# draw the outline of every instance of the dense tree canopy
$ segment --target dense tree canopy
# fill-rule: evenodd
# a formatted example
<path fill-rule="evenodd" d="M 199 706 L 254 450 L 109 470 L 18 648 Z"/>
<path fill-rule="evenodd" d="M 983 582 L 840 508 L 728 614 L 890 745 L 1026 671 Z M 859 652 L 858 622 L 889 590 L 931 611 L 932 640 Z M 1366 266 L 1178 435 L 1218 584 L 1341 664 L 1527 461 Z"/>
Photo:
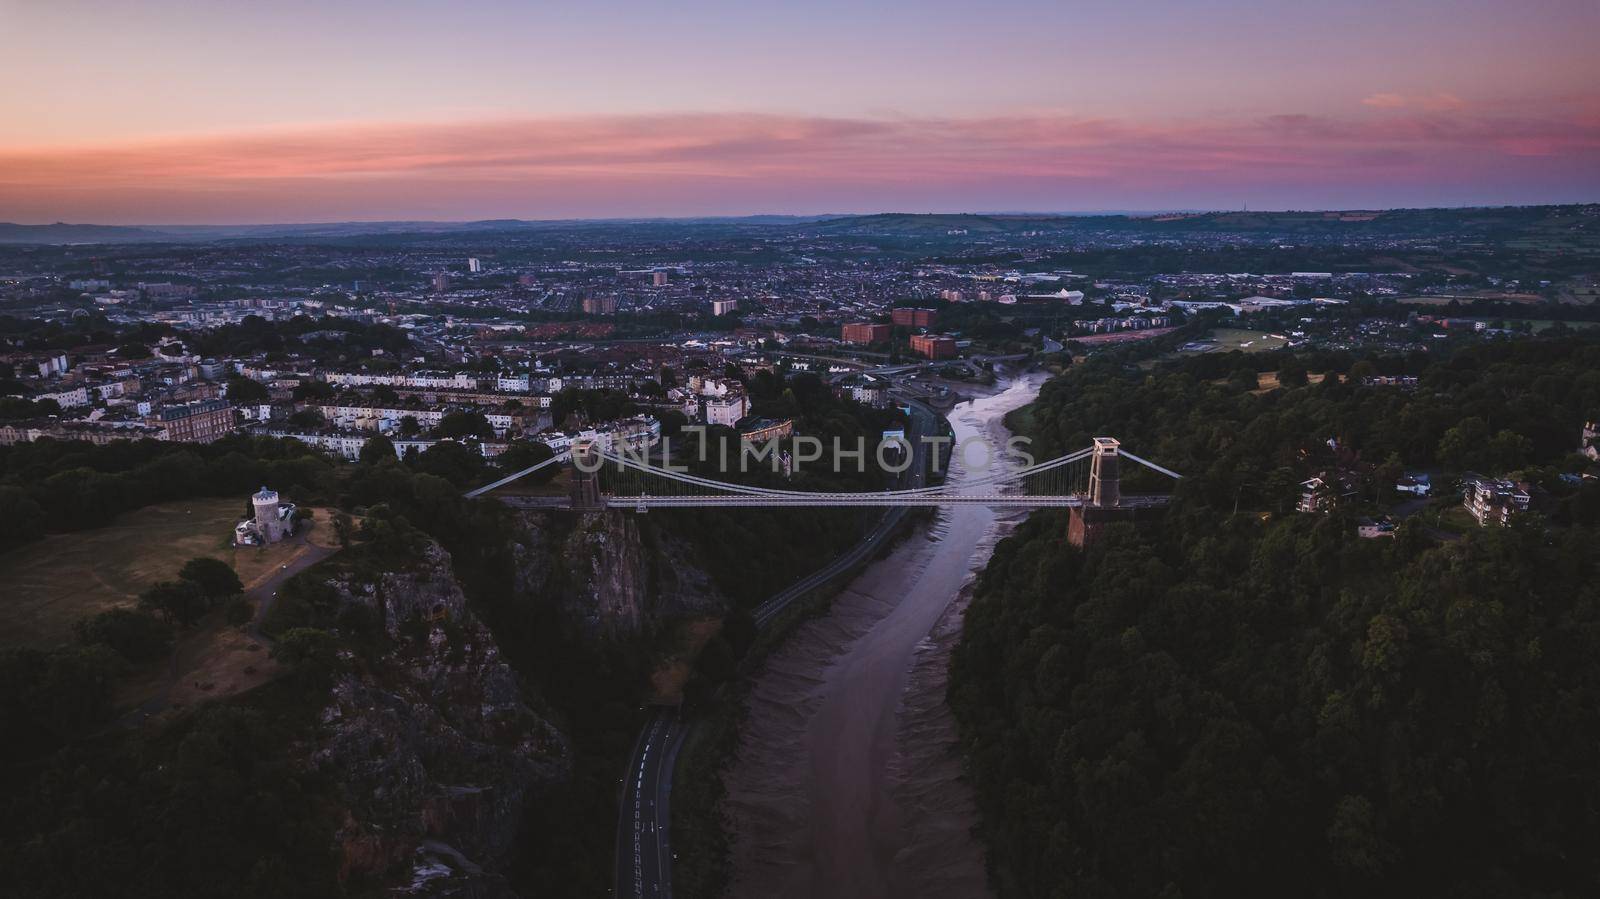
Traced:
<path fill-rule="evenodd" d="M 1137 531 L 1125 524 L 1085 552 L 1065 542 L 1065 515 L 1038 514 L 998 547 L 980 582 L 952 668 L 951 696 L 978 796 L 997 887 L 1013 896 L 1581 896 L 1599 891 L 1600 771 L 1592 754 L 1600 732 L 1600 484 L 1557 492 L 1540 513 L 1443 543 L 1411 521 L 1391 540 L 1360 540 L 1349 515 L 1285 514 L 1282 499 L 1294 480 L 1332 457 L 1325 440 L 1337 438 L 1344 463 L 1382 485 L 1389 459 L 1408 465 L 1482 465 L 1494 471 L 1570 465 L 1580 422 L 1600 405 L 1600 359 L 1595 342 L 1546 341 L 1485 346 L 1446 360 L 1377 360 L 1378 367 L 1411 364 L 1422 381 L 1414 392 L 1331 381 L 1254 395 L 1235 382 L 1226 356 L 1139 372 L 1117 359 L 1095 360 L 1048 384 L 1028 419 L 1051 448 L 1083 445 L 1091 434 L 1116 434 L 1130 449 L 1188 474 L 1164 520 Z"/>

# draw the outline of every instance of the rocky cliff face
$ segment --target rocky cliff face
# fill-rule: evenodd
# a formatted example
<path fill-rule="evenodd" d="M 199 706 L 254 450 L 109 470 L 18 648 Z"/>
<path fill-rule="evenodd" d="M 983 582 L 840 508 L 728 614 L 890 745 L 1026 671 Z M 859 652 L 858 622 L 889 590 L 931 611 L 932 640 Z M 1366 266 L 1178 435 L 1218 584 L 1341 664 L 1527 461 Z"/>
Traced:
<path fill-rule="evenodd" d="M 520 516 L 516 541 L 519 576 L 517 590 L 528 597 L 556 602 L 563 618 L 585 639 L 622 638 L 650 632 L 673 618 L 724 612 L 730 605 L 697 563 L 691 544 L 635 515 L 617 511 L 589 513 L 526 512 Z"/>
<path fill-rule="evenodd" d="M 392 640 L 380 658 L 355 661 L 334 685 L 309 757 L 311 765 L 340 786 L 348 812 L 337 837 L 347 879 L 391 884 L 396 895 L 475 897 L 479 899 L 511 895 L 500 873 L 527 803 L 536 800 L 540 786 L 567 778 L 572 756 L 565 735 L 525 704 L 516 673 L 502 658 L 492 635 L 468 609 L 445 552 L 431 543 L 414 567 L 381 575 L 375 583 L 337 583 L 343 602 L 375 612 Z"/>

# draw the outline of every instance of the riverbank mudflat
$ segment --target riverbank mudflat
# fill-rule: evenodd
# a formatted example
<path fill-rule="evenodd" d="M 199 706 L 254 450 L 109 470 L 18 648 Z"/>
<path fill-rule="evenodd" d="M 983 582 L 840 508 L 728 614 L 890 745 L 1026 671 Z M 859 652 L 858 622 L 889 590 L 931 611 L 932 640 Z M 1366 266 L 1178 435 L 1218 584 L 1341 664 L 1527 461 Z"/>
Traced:
<path fill-rule="evenodd" d="M 963 506 L 942 509 L 933 523 L 866 570 L 845 588 L 826 615 L 802 625 L 770 659 L 752 687 L 738 757 L 725 778 L 734 849 L 732 894 L 783 897 L 969 897 L 986 895 L 981 848 L 971 833 L 976 813 L 956 756 L 954 725 L 943 700 L 949 649 L 959 636 L 960 616 L 970 584 L 1009 523 L 987 507 Z M 997 450 L 1004 444 L 1003 415 L 1033 399 L 1042 377 L 1030 376 L 1003 383 L 998 393 L 956 406 L 949 417 L 957 439 L 982 438 Z M 971 453 L 971 469 L 958 457 L 951 463 L 950 484 L 990 474 L 982 451 Z"/>

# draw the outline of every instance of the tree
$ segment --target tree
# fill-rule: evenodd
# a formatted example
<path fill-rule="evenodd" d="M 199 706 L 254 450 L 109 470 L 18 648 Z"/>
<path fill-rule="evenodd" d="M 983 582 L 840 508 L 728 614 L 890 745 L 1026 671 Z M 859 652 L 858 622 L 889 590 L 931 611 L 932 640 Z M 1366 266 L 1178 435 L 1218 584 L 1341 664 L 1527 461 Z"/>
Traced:
<path fill-rule="evenodd" d="M 0 742 L 0 760 L 13 761 L 35 757 L 88 734 L 104 725 L 112 710 L 113 675 L 125 665 L 109 647 L 98 645 L 46 651 L 30 648 L 0 649 L 0 725 L 7 738 Z"/>
<path fill-rule="evenodd" d="M 293 393 L 293 398 L 297 400 L 325 400 L 333 398 L 335 391 L 333 386 L 325 381 L 309 380 L 303 380 L 295 387 Z"/>
<path fill-rule="evenodd" d="M 1480 417 L 1469 416 L 1444 432 L 1438 443 L 1436 454 L 1441 463 L 1452 468 L 1461 469 L 1475 465 L 1481 458 L 1484 445 L 1488 437 L 1488 427 Z"/>
<path fill-rule="evenodd" d="M 445 414 L 434 431 L 437 436 L 455 438 L 475 437 L 482 440 L 493 439 L 494 431 L 483 414 L 476 412 L 458 411 Z"/>
<path fill-rule="evenodd" d="M 45 518 L 42 506 L 23 487 L 0 486 L 0 543 L 37 538 L 43 533 Z"/>
<path fill-rule="evenodd" d="M 292 414 L 288 419 L 290 424 L 298 428 L 313 430 L 318 430 L 325 426 L 326 422 L 325 416 L 318 408 L 308 407 Z"/>
<path fill-rule="evenodd" d="M 688 424 L 688 418 L 680 409 L 665 409 L 655 414 L 661 426 L 661 434 L 663 438 L 675 437 L 682 433 L 682 428 Z"/>
<path fill-rule="evenodd" d="M 341 547 L 348 547 L 355 532 L 354 519 L 347 513 L 339 510 L 333 517 L 332 524 L 335 535 Z"/>
<path fill-rule="evenodd" d="M 337 643 L 331 635 L 323 630 L 306 627 L 296 627 L 281 633 L 271 652 L 271 657 L 292 670 L 299 681 L 308 686 L 319 686 L 326 683 L 338 667 Z"/>
<path fill-rule="evenodd" d="M 399 397 L 396 391 L 390 386 L 380 384 L 373 389 L 373 398 L 378 402 L 388 404 L 398 403 Z"/>
<path fill-rule="evenodd" d="M 256 405 L 269 403 L 271 398 L 268 389 L 260 383 L 250 378 L 235 375 L 228 378 L 226 382 L 226 395 L 229 401 L 237 405 Z"/>
<path fill-rule="evenodd" d="M 206 611 L 207 601 L 205 596 L 193 581 L 181 580 L 160 582 L 140 594 L 138 604 L 140 608 L 159 613 L 166 621 L 184 626 L 194 623 Z"/>
<path fill-rule="evenodd" d="M 1485 465 L 1497 472 L 1505 472 L 1521 467 L 1529 461 L 1533 453 L 1533 444 L 1531 440 L 1511 430 L 1501 430 L 1484 445 L 1482 453 Z"/>
<path fill-rule="evenodd" d="M 550 459 L 555 455 L 548 445 L 540 441 L 524 440 L 514 440 L 494 461 L 500 469 L 508 474 L 523 470 Z M 524 478 L 533 484 L 546 483 L 554 476 L 558 469 L 557 465 L 551 465 Z"/>
<path fill-rule="evenodd" d="M 243 585 L 233 568 L 225 562 L 211 557 L 197 557 L 186 562 L 179 572 L 180 579 L 190 582 L 196 585 L 207 600 L 213 603 L 221 599 L 243 593 Z"/>
<path fill-rule="evenodd" d="M 419 421 L 414 415 L 405 415 L 400 418 L 399 427 L 400 435 L 404 438 L 414 437 L 420 433 L 422 429 Z"/>
<path fill-rule="evenodd" d="M 373 465 L 388 460 L 396 460 L 398 456 L 393 443 L 385 436 L 380 434 L 369 438 L 363 445 L 359 455 L 359 462 L 363 465 Z"/>
<path fill-rule="evenodd" d="M 420 471 L 443 478 L 458 486 L 467 486 L 482 480 L 481 474 L 485 463 L 481 453 L 475 448 L 466 444 L 444 439 L 419 454 L 414 465 Z"/>
<path fill-rule="evenodd" d="M 695 664 L 696 671 L 713 683 L 719 683 L 727 681 L 737 673 L 737 658 L 734 650 L 727 639 L 719 634 L 714 636 L 703 646 Z"/>
<path fill-rule="evenodd" d="M 1305 364 L 1297 357 L 1292 355 L 1285 358 L 1277 374 L 1279 384 L 1283 387 L 1299 387 L 1306 386 L 1309 381 Z"/>
<path fill-rule="evenodd" d="M 124 608 L 114 608 L 80 620 L 74 624 L 74 631 L 80 643 L 86 646 L 98 644 L 107 646 L 132 663 L 140 664 L 165 656 L 172 643 L 172 632 L 170 626 L 147 612 Z"/>

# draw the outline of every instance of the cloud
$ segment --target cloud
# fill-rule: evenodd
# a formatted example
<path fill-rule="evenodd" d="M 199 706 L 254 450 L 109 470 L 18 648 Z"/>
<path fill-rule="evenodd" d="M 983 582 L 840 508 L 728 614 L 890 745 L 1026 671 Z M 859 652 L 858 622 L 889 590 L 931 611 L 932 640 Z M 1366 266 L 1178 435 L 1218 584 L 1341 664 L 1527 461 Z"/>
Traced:
<path fill-rule="evenodd" d="M 157 222 L 497 216 L 542 217 L 977 208 L 1149 208 L 1210 203 L 1231 206 L 1243 192 L 1280 198 L 1283 205 L 1348 205 L 1341 198 L 1392 197 L 1395 204 L 1454 190 L 1464 203 L 1481 194 L 1548 202 L 1550 195 L 1592 200 L 1600 188 L 1600 126 L 1591 97 L 1559 110 L 1491 113 L 1436 109 L 1397 95 L 1374 95 L 1366 105 L 1386 111 L 1352 119 L 1290 114 L 1259 119 L 1144 121 L 1048 114 L 980 118 L 783 116 L 760 114 L 686 114 L 497 120 L 463 123 L 371 123 L 205 136 L 105 146 L 0 149 L 0 218 Z"/>
<path fill-rule="evenodd" d="M 1371 107 L 1388 109 L 1401 108 L 1407 105 L 1407 101 L 1404 96 L 1394 93 L 1377 93 L 1362 100 L 1363 104 Z"/>
<path fill-rule="evenodd" d="M 1446 91 L 1428 95 L 1415 95 L 1409 96 L 1396 93 L 1379 93 L 1366 97 L 1361 101 L 1363 105 L 1380 109 L 1394 109 L 1411 108 L 1431 112 L 1445 112 L 1463 108 L 1467 104 L 1459 97 Z"/>

